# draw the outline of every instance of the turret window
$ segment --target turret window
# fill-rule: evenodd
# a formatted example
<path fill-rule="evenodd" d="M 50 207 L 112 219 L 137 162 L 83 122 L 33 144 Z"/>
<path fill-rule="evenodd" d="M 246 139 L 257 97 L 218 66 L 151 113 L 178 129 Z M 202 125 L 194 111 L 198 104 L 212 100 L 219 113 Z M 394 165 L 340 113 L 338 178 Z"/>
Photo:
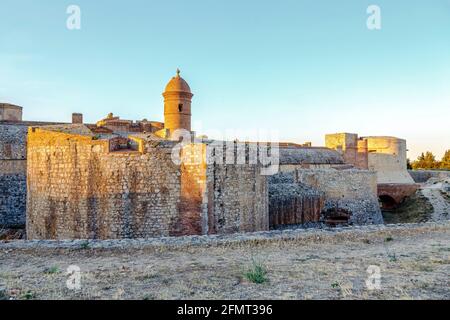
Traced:
<path fill-rule="evenodd" d="M 179 104 L 178 107 L 179 112 L 182 112 L 183 110 L 183 104 Z"/>

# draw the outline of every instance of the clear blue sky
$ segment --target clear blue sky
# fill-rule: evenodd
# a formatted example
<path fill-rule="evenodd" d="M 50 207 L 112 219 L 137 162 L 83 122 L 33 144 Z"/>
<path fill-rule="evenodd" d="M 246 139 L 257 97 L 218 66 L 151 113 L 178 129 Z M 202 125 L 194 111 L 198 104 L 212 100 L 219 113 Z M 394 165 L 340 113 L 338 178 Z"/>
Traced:
<path fill-rule="evenodd" d="M 0 100 L 24 106 L 24 119 L 70 121 L 71 112 L 83 112 L 87 122 L 94 122 L 111 112 L 127 119 L 163 120 L 163 102 L 161 94 L 166 83 L 179 67 L 195 94 L 193 102 L 193 120 L 198 131 L 255 128 L 272 128 L 279 131 L 280 140 L 297 142 L 312 141 L 314 145 L 324 145 L 324 134 L 335 132 L 354 132 L 363 135 L 393 135 L 407 139 L 411 158 L 415 158 L 420 151 L 430 150 L 441 156 L 445 148 L 450 149 L 450 0 L 340 1 L 184 0 L 159 1 L 53 0 L 0 0 Z M 366 28 L 367 8 L 371 3 L 381 6 L 382 30 L 372 32 Z M 66 9 L 71 3 L 81 7 L 81 30 L 71 31 L 66 28 Z"/>

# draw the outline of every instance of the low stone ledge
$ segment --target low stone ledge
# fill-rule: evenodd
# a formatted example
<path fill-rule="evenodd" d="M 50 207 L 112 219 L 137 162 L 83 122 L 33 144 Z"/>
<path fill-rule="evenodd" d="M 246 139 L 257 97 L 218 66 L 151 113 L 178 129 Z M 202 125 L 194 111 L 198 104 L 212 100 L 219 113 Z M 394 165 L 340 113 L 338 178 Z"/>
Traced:
<path fill-rule="evenodd" d="M 0 250 L 15 249 L 95 249 L 143 249 L 147 248 L 158 249 L 176 249 L 196 247 L 230 247 L 256 243 L 260 244 L 281 241 L 297 241 L 306 240 L 322 241 L 326 238 L 338 235 L 348 237 L 360 236 L 374 232 L 381 231 L 393 232 L 432 228 L 450 228 L 450 220 L 439 222 L 413 223 L 409 224 L 376 225 L 341 227 L 317 229 L 297 229 L 279 230 L 250 233 L 244 233 L 229 235 L 194 236 L 174 237 L 166 237 L 146 239 L 97 240 L 30 240 L 0 241 Z"/>

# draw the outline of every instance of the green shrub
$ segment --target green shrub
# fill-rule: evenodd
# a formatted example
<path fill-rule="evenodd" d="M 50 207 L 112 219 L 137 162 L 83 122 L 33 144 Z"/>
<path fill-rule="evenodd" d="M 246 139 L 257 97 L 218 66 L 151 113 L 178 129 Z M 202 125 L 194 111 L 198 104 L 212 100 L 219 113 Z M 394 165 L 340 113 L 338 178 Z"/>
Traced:
<path fill-rule="evenodd" d="M 335 282 L 331 284 L 331 287 L 334 289 L 340 288 L 340 284 L 337 282 Z"/>
<path fill-rule="evenodd" d="M 90 246 L 89 241 L 83 241 L 85 242 L 81 243 L 80 248 L 86 250 L 87 248 L 88 250 Z"/>
<path fill-rule="evenodd" d="M 30 300 L 35 298 L 37 296 L 31 291 L 29 290 L 27 291 L 21 295 L 21 298 L 25 300 Z"/>
<path fill-rule="evenodd" d="M 260 262 L 253 260 L 252 263 L 251 267 L 244 273 L 244 277 L 249 281 L 256 284 L 261 284 L 267 282 L 268 280 L 266 276 L 267 274 L 267 270 L 264 265 Z"/>
<path fill-rule="evenodd" d="M 57 266 L 53 266 L 49 268 L 46 268 L 44 271 L 44 273 L 49 274 L 54 274 L 59 272 L 59 268 Z"/>

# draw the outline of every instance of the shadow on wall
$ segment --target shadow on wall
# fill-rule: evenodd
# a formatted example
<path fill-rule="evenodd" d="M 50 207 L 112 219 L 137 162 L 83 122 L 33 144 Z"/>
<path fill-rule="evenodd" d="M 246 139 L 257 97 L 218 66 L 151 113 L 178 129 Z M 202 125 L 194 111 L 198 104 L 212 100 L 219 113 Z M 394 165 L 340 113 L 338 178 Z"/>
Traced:
<path fill-rule="evenodd" d="M 26 178 L 25 174 L 4 174 L 0 176 L 0 226 L 5 226 L 9 228 L 20 228 L 25 226 L 26 216 Z"/>

